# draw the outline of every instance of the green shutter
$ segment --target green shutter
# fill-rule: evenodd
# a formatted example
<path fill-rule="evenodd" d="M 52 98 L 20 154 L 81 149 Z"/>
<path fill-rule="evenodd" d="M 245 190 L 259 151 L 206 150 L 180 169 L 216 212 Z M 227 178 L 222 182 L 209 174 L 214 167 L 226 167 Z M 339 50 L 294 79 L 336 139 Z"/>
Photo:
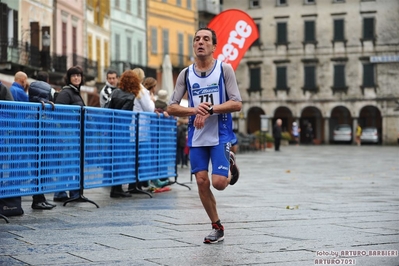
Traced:
<path fill-rule="evenodd" d="M 314 42 L 315 40 L 315 22 L 313 21 L 305 21 L 305 42 Z"/>
<path fill-rule="evenodd" d="M 344 39 L 344 20 L 342 19 L 338 19 L 340 20 L 334 20 L 334 41 L 343 41 Z"/>
<path fill-rule="evenodd" d="M 280 44 L 286 44 L 287 42 L 287 23 L 285 22 L 281 22 L 277 23 L 277 43 Z"/>
<path fill-rule="evenodd" d="M 345 65 L 335 65 L 334 68 L 334 87 L 337 88 L 343 88 L 346 86 L 345 77 Z"/>
<path fill-rule="evenodd" d="M 364 64 L 363 67 L 363 87 L 375 87 L 374 74 L 374 65 L 372 64 Z"/>
<path fill-rule="evenodd" d="M 261 69 L 259 68 L 251 68 L 250 71 L 250 90 L 253 91 L 260 91 L 261 89 L 260 83 L 261 75 Z"/>
<path fill-rule="evenodd" d="M 277 78 L 276 83 L 277 81 L 276 88 L 279 89 L 287 89 L 287 76 L 286 72 L 287 68 L 285 66 L 283 67 L 277 67 Z"/>

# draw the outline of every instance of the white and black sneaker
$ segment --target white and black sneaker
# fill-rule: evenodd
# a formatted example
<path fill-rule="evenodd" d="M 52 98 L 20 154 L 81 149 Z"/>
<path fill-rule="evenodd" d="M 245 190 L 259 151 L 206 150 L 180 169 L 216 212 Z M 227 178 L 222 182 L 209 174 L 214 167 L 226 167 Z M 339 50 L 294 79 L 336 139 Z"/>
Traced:
<path fill-rule="evenodd" d="M 203 242 L 207 244 L 211 244 L 220 242 L 224 240 L 224 228 L 223 226 L 219 226 L 215 223 L 213 223 L 212 226 L 213 229 L 209 235 L 205 237 Z"/>

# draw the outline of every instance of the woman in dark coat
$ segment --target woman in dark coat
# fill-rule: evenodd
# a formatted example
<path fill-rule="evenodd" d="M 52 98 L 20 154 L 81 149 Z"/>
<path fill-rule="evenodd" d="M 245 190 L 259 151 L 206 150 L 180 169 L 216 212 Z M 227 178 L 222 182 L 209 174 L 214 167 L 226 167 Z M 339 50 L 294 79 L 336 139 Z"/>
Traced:
<path fill-rule="evenodd" d="M 68 69 L 65 79 L 66 86 L 64 86 L 57 96 L 55 100 L 55 104 L 75 105 L 86 106 L 80 94 L 80 89 L 84 82 L 84 77 L 82 68 L 79 66 L 75 66 Z M 54 193 L 54 201 L 64 202 L 69 199 L 79 198 L 79 190 L 74 190 L 69 192 L 69 198 L 65 191 L 59 192 Z"/>

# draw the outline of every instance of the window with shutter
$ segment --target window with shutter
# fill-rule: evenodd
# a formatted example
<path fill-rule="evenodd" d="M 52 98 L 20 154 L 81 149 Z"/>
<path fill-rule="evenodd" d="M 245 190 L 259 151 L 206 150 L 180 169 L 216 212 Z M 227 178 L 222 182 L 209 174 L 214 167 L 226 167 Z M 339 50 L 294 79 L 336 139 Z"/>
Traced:
<path fill-rule="evenodd" d="M 116 61 L 119 61 L 120 59 L 120 48 L 121 50 L 120 43 L 120 36 L 119 34 L 115 34 L 115 57 Z"/>
<path fill-rule="evenodd" d="M 316 83 L 316 70 L 315 66 L 305 66 L 304 69 L 304 90 L 314 91 L 317 90 Z"/>
<path fill-rule="evenodd" d="M 162 32 L 163 42 L 163 51 L 164 55 L 169 54 L 169 31 L 168 29 L 164 29 Z"/>
<path fill-rule="evenodd" d="M 151 51 L 153 54 L 157 54 L 157 29 L 155 28 L 151 28 Z"/>
<path fill-rule="evenodd" d="M 374 28 L 375 23 L 374 18 L 363 18 L 363 40 L 374 40 L 375 35 Z"/>
<path fill-rule="evenodd" d="M 285 22 L 278 22 L 277 25 L 277 44 L 287 44 L 287 23 Z"/>
<path fill-rule="evenodd" d="M 252 92 L 258 92 L 262 91 L 261 84 L 261 68 L 259 67 L 249 68 L 250 74 L 250 86 L 248 90 L 249 95 Z"/>
<path fill-rule="evenodd" d="M 184 46 L 183 35 L 182 33 L 178 33 L 178 50 L 179 62 L 179 66 L 183 66 L 184 64 Z"/>
<path fill-rule="evenodd" d="M 362 86 L 367 88 L 368 87 L 375 87 L 375 77 L 374 68 L 374 64 L 363 64 L 363 82 Z"/>
<path fill-rule="evenodd" d="M 132 39 L 131 37 L 127 37 L 127 60 L 130 64 L 132 61 Z"/>
<path fill-rule="evenodd" d="M 87 50 L 88 55 L 88 59 L 91 60 L 93 59 L 93 45 L 92 40 L 93 42 L 92 35 L 90 34 L 88 34 L 88 52 Z"/>
<path fill-rule="evenodd" d="M 276 72 L 277 73 L 276 80 L 276 90 L 285 90 L 288 88 L 287 83 L 287 67 L 285 66 L 279 66 L 281 67 L 277 67 Z"/>
<path fill-rule="evenodd" d="M 335 65 L 334 66 L 334 73 L 333 88 L 332 86 L 333 93 L 338 92 L 345 92 L 346 94 L 348 87 L 346 86 L 345 69 L 345 64 L 337 64 Z"/>
<path fill-rule="evenodd" d="M 261 43 L 260 38 L 261 34 L 259 33 L 261 33 L 260 28 L 260 23 L 256 23 L 257 29 L 258 29 L 259 37 L 259 38 L 254 41 L 251 46 L 251 47 L 255 46 L 259 46 Z"/>
<path fill-rule="evenodd" d="M 143 41 L 139 40 L 138 41 L 137 47 L 138 57 L 138 63 L 139 65 L 143 65 Z"/>
<path fill-rule="evenodd" d="M 337 19 L 335 20 L 334 21 L 334 35 L 333 40 L 336 42 L 340 41 L 344 41 L 344 20 L 342 19 Z"/>
<path fill-rule="evenodd" d="M 304 33 L 304 42 L 306 43 L 311 42 L 309 43 L 314 43 L 316 41 L 315 34 L 315 21 L 305 21 L 304 28 L 305 28 Z"/>
<path fill-rule="evenodd" d="M 108 42 L 106 41 L 104 41 L 104 55 L 103 53 L 104 59 L 104 67 L 107 69 L 108 68 L 110 64 L 109 63 L 109 49 Z"/>
<path fill-rule="evenodd" d="M 190 61 L 193 56 L 193 35 L 189 34 L 187 40 L 188 50 L 188 54 L 190 59 Z"/>

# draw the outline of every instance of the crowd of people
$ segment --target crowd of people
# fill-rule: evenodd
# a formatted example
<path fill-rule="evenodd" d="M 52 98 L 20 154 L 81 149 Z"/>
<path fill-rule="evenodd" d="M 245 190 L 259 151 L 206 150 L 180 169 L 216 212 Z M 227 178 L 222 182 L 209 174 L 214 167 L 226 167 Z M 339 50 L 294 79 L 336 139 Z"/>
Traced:
<path fill-rule="evenodd" d="M 226 64 L 213 58 L 213 54 L 217 44 L 216 33 L 210 28 L 201 28 L 195 34 L 193 41 L 193 47 L 196 57 L 195 62 L 180 73 L 177 79 L 173 95 L 169 96 L 165 87 L 157 92 L 157 82 L 155 78 L 145 77 L 144 71 L 139 68 L 124 71 L 121 75 L 113 70 L 107 72 L 105 85 L 100 92 L 100 107 L 129 110 L 137 112 L 155 112 L 166 117 L 172 114 L 176 118 L 177 135 L 176 164 L 187 168 L 190 162 L 191 172 L 195 175 L 199 192 L 199 197 L 211 223 L 212 232 L 204 238 L 203 243 L 216 243 L 224 240 L 224 228 L 219 217 L 216 206 L 216 200 L 210 188 L 211 184 L 216 190 L 224 190 L 227 186 L 235 184 L 239 177 L 239 173 L 234 152 L 237 143 L 237 139 L 233 131 L 232 112 L 240 111 L 242 106 L 241 99 L 234 71 L 230 64 Z M 65 86 L 55 95 L 45 75 L 35 89 L 41 95 L 33 95 L 33 91 L 29 90 L 28 76 L 22 72 L 15 73 L 15 81 L 9 90 L 0 83 L 1 93 L 1 100 L 32 101 L 46 103 L 85 106 L 85 102 L 81 96 L 81 88 L 84 83 L 84 76 L 83 69 L 79 66 L 73 66 L 67 70 L 65 77 Z M 131 196 L 129 192 L 147 184 L 136 184 L 129 184 L 129 191 L 124 191 L 121 185 L 111 187 L 110 197 L 127 197 Z M 33 209 L 49 210 L 57 206 L 48 202 L 43 195 L 34 195 L 32 205 Z M 81 197 L 79 190 L 71 190 L 68 194 L 65 190 L 54 194 L 54 201 L 63 202 Z M 203 95 L 191 92 L 200 88 L 206 88 L 208 84 L 219 84 L 211 91 L 202 89 Z M 179 105 L 187 91 L 189 107 Z M 165 186 L 169 184 L 167 180 L 155 180 L 158 185 Z M 212 172 L 210 177 L 208 171 L 209 163 L 212 163 Z"/>

